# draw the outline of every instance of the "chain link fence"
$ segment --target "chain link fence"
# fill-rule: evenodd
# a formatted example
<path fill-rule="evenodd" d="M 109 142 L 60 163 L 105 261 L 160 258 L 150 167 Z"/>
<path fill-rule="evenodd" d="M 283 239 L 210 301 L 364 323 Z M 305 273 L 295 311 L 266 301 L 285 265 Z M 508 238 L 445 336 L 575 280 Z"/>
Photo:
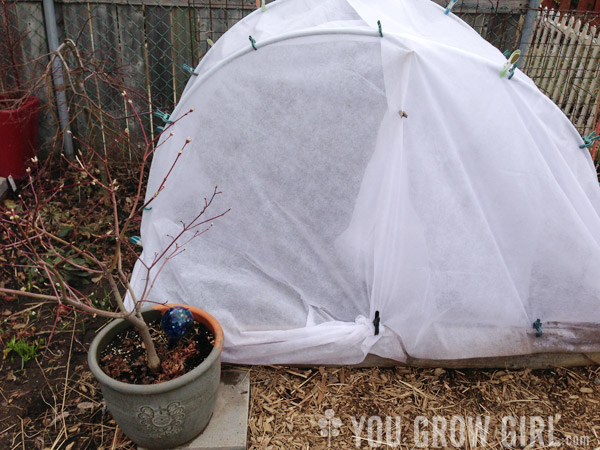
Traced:
<path fill-rule="evenodd" d="M 102 107 L 116 122 L 115 127 L 129 130 L 132 139 L 139 139 L 141 131 L 115 85 L 130 92 L 142 120 L 142 127 L 153 137 L 159 124 L 150 112 L 157 110 L 170 111 L 178 101 L 190 75 L 183 65 L 194 67 L 218 38 L 237 22 L 257 8 L 256 0 L 67 0 L 55 0 L 59 41 L 70 39 L 75 43 L 80 59 L 93 67 L 85 81 L 88 93 L 86 100 Z M 531 42 L 525 55 L 523 68 L 566 113 L 583 134 L 596 129 L 598 104 L 598 74 L 600 66 L 600 44 L 597 30 L 598 14 L 585 13 L 571 20 L 571 13 L 559 13 L 541 10 L 533 11 L 536 17 Z M 453 11 L 491 43 L 502 51 L 513 50 L 522 46 L 523 29 L 527 13 L 526 0 L 476 1 L 459 1 Z M 46 71 L 48 48 L 41 0 L 12 1 L 0 0 L 7 3 L 9 20 L 4 23 L 20 38 L 18 54 L 22 63 L 20 68 L 23 79 L 34 80 Z M 76 104 L 70 104 L 72 131 L 80 134 L 94 128 L 102 130 L 103 124 L 92 124 L 90 116 L 78 115 Z M 44 136 L 48 139 L 59 125 L 50 110 L 43 119 Z M 46 103 L 52 104 L 52 91 L 39 87 L 39 94 Z M 101 130 L 96 138 L 104 146 L 107 138 Z M 70 55 L 65 61 L 76 68 L 78 62 Z M 11 81 L 4 76 L 2 90 L 8 90 Z M 10 65 L 14 63 L 0 56 L 0 62 Z M 446 0 L 433 0 L 445 7 Z"/>

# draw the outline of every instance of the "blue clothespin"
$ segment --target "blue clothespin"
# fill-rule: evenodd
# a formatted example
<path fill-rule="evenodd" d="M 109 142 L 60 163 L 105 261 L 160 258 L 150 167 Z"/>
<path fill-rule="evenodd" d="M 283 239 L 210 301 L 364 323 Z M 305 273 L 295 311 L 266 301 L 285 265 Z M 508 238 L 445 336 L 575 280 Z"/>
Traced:
<path fill-rule="evenodd" d="M 445 11 L 445 15 L 448 15 L 449 13 L 453 8 L 456 4 L 458 0 L 450 0 L 450 1 L 447 6 Z"/>
<path fill-rule="evenodd" d="M 188 72 L 192 75 L 195 76 L 199 76 L 197 75 L 199 74 L 195 73 L 194 68 L 186 64 L 183 64 L 182 69 Z"/>
<path fill-rule="evenodd" d="M 597 134 L 593 131 L 590 135 L 582 137 L 584 144 L 580 145 L 579 148 L 589 148 L 593 145 L 596 140 L 600 139 L 600 135 L 595 135 Z"/>
<path fill-rule="evenodd" d="M 169 124 L 174 123 L 168 119 L 170 119 L 170 115 L 159 110 L 156 110 L 154 113 L 155 116 L 161 119 L 166 123 L 164 124 Z"/>
<path fill-rule="evenodd" d="M 541 337 L 542 335 L 542 323 L 538 317 L 534 323 L 533 322 L 533 327 L 536 331 L 536 337 Z"/>
<path fill-rule="evenodd" d="M 129 238 L 129 242 L 135 245 L 143 246 L 142 245 L 142 241 L 140 237 L 138 236 L 132 236 Z"/>
<path fill-rule="evenodd" d="M 147 211 L 152 210 L 152 207 L 145 207 L 144 210 Z"/>
<path fill-rule="evenodd" d="M 162 133 L 164 130 L 164 126 L 159 126 L 157 127 L 156 128 L 156 129 L 158 133 Z"/>
<path fill-rule="evenodd" d="M 249 38 L 250 41 L 254 50 L 257 50 L 256 43 L 255 39 L 250 35 Z"/>
<path fill-rule="evenodd" d="M 510 79 L 514 76 L 514 72 L 516 68 L 516 65 L 521 55 L 521 51 L 518 49 L 511 53 L 503 67 L 499 77 L 503 78 L 509 73 L 508 79 Z M 505 55 L 508 51 L 504 53 Z"/>
<path fill-rule="evenodd" d="M 378 26 L 378 30 L 379 30 L 380 37 L 383 37 L 381 21 L 379 19 L 377 22 Z"/>

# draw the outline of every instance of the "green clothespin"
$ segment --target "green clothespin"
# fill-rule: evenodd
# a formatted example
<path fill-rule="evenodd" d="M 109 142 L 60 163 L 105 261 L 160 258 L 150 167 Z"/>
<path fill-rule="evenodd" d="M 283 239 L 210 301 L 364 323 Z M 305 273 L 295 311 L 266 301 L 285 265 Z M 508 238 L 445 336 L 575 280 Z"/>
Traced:
<path fill-rule="evenodd" d="M 158 133 L 162 133 L 164 130 L 164 126 L 159 126 L 157 127 L 156 128 L 156 129 Z"/>
<path fill-rule="evenodd" d="M 518 60 L 520 59 L 521 51 L 516 49 L 508 58 L 500 73 L 500 77 L 503 78 L 510 72 L 508 79 L 511 79 L 514 74 Z"/>
<path fill-rule="evenodd" d="M 140 237 L 138 236 L 131 236 L 129 239 L 130 243 L 133 243 L 131 244 L 142 246 L 142 241 Z"/>
<path fill-rule="evenodd" d="M 381 21 L 379 20 L 377 21 L 380 37 L 383 37 Z"/>
<path fill-rule="evenodd" d="M 249 38 L 250 41 L 254 50 L 256 51 L 257 50 L 256 43 L 255 39 L 250 35 Z"/>
<path fill-rule="evenodd" d="M 168 119 L 170 119 L 170 115 L 159 110 L 156 110 L 154 114 L 157 117 L 161 119 L 166 123 L 164 124 L 172 124 L 173 122 Z"/>
<path fill-rule="evenodd" d="M 600 135 L 596 135 L 596 134 L 597 133 L 593 132 L 587 136 L 582 137 L 584 144 L 580 145 L 579 148 L 589 148 L 593 145 L 596 140 L 600 139 Z"/>

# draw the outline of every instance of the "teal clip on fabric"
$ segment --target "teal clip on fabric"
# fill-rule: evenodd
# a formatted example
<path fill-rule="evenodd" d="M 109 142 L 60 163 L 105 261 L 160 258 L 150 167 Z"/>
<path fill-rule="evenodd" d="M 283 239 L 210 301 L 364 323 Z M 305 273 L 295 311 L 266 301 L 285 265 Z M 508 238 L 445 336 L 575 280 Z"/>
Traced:
<path fill-rule="evenodd" d="M 250 35 L 249 38 L 250 41 L 254 50 L 257 50 L 256 43 L 255 39 Z"/>
<path fill-rule="evenodd" d="M 154 115 L 162 120 L 167 124 L 171 124 L 173 122 L 168 119 L 170 119 L 170 115 L 159 110 L 156 110 L 154 114 Z"/>
<path fill-rule="evenodd" d="M 129 238 L 129 242 L 135 245 L 142 246 L 142 241 L 140 237 L 138 236 L 132 236 Z"/>
<path fill-rule="evenodd" d="M 187 64 L 183 64 L 182 68 L 183 68 L 184 71 L 188 72 L 192 75 L 194 76 L 198 76 L 197 72 L 196 74 L 193 68 Z"/>
<path fill-rule="evenodd" d="M 450 0 L 450 1 L 447 6 L 445 11 L 445 15 L 448 15 L 453 8 L 456 4 L 458 0 Z"/>
<path fill-rule="evenodd" d="M 541 337 L 542 335 L 542 323 L 538 317 L 534 323 L 533 322 L 533 327 L 536 331 L 536 337 Z"/>
<path fill-rule="evenodd" d="M 595 135 L 597 134 L 593 131 L 590 135 L 582 137 L 584 144 L 580 145 L 579 148 L 589 148 L 593 145 L 596 140 L 600 139 L 600 135 Z"/>
<path fill-rule="evenodd" d="M 499 77 L 503 78 L 509 73 L 508 79 L 510 79 L 514 76 L 514 72 L 516 68 L 516 65 L 521 55 L 521 50 L 516 50 L 511 53 L 503 67 Z M 506 56 L 507 51 L 504 53 Z"/>

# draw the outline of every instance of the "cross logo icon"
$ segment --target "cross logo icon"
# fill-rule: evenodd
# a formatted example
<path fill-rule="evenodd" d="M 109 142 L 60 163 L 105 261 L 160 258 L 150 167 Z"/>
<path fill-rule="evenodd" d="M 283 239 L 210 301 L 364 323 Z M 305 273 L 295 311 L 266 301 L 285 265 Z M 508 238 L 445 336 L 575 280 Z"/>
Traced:
<path fill-rule="evenodd" d="M 318 424 L 321 429 L 320 435 L 324 437 L 328 437 L 328 449 L 331 445 L 331 437 L 335 437 L 339 435 L 339 429 L 342 424 L 340 417 L 335 417 L 335 413 L 333 409 L 327 409 L 325 412 L 325 417 L 318 420 Z"/>

